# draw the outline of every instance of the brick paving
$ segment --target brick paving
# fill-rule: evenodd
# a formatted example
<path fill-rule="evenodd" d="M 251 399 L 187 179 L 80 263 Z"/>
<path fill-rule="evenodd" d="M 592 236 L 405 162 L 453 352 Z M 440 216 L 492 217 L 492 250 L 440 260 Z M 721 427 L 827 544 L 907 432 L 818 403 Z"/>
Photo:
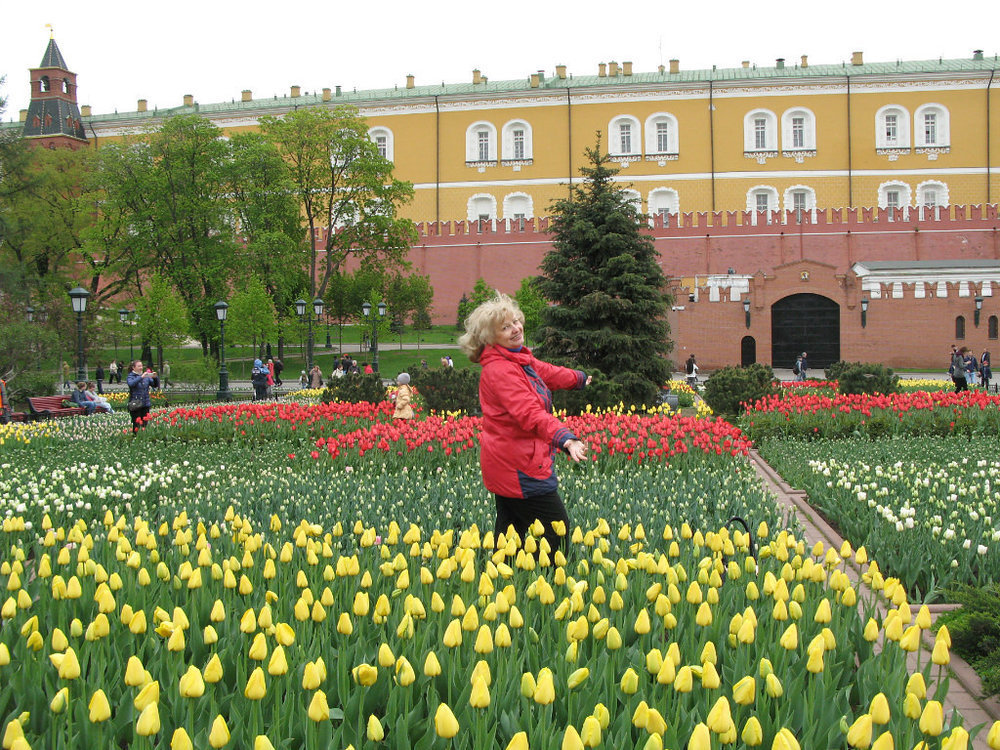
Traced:
<path fill-rule="evenodd" d="M 950 677 L 948 694 L 944 702 L 946 715 L 956 714 L 962 717 L 964 727 L 970 732 L 979 725 L 983 728 L 970 743 L 972 750 L 988 750 L 986 736 L 994 721 L 1000 720 L 1000 701 L 995 698 L 983 698 L 980 680 L 974 671 L 953 652 L 949 667 Z M 766 489 L 774 495 L 787 520 L 794 517 L 800 526 L 807 547 L 818 541 L 839 550 L 844 541 L 829 524 L 809 505 L 806 493 L 789 486 L 771 466 L 764 461 L 756 451 L 751 451 L 750 461 Z M 907 655 L 911 673 L 917 670 L 917 660 L 926 665 L 934 644 L 932 635 L 925 632 L 922 644 L 925 654 L 911 653 Z M 851 561 L 847 571 L 859 593 L 870 594 L 868 588 L 860 578 L 861 572 Z M 949 605 L 930 605 L 932 618 L 949 609 Z M 933 686 L 932 680 L 928 685 L 929 693 Z"/>

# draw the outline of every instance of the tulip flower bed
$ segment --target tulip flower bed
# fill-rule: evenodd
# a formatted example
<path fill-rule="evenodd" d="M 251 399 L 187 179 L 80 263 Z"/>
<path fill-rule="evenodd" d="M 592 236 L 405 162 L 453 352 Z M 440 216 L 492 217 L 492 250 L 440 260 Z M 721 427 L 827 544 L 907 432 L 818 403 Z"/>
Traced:
<path fill-rule="evenodd" d="M 971 441 L 964 438 L 900 438 L 889 442 L 858 439 L 804 443 L 797 441 L 768 441 L 760 446 L 761 453 L 790 483 L 808 492 L 810 504 L 819 509 L 844 536 L 872 551 L 888 574 L 899 577 L 913 597 L 932 597 L 953 583 L 977 585 L 1000 581 L 1000 444 L 996 437 Z"/>
<path fill-rule="evenodd" d="M 772 748 L 911 747 L 920 740 L 961 746 L 968 734 L 941 706 L 948 678 L 928 690 L 948 659 L 948 630 L 941 630 L 935 654 L 910 675 L 905 659 L 930 623 L 928 612 L 911 609 L 900 581 L 884 576 L 863 550 L 808 548 L 784 522 L 746 461 L 747 437 L 724 422 L 680 417 L 592 414 L 566 420 L 589 445 L 593 461 L 574 466 L 560 459 L 561 490 L 572 518 L 565 551 L 548 549 L 545 539 L 493 536 L 491 498 L 481 486 L 475 446 L 479 421 L 468 417 L 393 423 L 386 406 L 267 404 L 216 405 L 156 413 L 138 438 L 122 436 L 128 417 L 67 421 L 66 430 L 8 442 L 0 452 L 0 583 L 0 717 L 5 747 L 444 748 L 714 748 L 731 744 Z M 893 603 L 884 619 L 852 587 L 841 566 L 851 556 L 866 566 L 866 580 Z M 751 520 L 752 538 L 727 522 L 735 514 Z M 88 423 L 99 437 L 78 439 Z"/>
<path fill-rule="evenodd" d="M 739 423 L 749 437 L 756 441 L 772 437 L 787 437 L 813 439 L 865 436 L 876 438 L 908 435 L 973 436 L 995 436 L 1000 433 L 1000 396 L 989 395 L 982 391 L 969 391 L 958 393 L 921 391 L 912 393 L 822 396 L 813 394 L 785 393 L 761 399 L 751 405 L 741 417 Z"/>

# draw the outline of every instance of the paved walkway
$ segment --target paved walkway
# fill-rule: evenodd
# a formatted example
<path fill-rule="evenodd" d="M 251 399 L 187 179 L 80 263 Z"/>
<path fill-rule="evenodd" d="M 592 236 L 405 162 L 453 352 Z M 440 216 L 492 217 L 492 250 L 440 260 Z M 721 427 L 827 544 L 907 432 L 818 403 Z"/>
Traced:
<path fill-rule="evenodd" d="M 995 698 L 981 698 L 982 692 L 981 682 L 972 668 L 952 652 L 951 657 L 949 690 L 944 705 L 946 713 L 956 713 L 963 718 L 963 726 L 969 731 L 982 724 L 982 729 L 969 746 L 974 750 L 988 750 L 987 734 L 994 721 L 1000 720 L 1000 701 Z M 843 540 L 809 504 L 806 492 L 791 487 L 755 451 L 751 451 L 751 463 L 768 491 L 774 494 L 787 519 L 794 516 L 802 528 L 802 535 L 808 547 L 818 541 L 829 547 L 840 550 Z M 861 580 L 861 571 L 851 561 L 847 571 L 860 595 L 872 593 Z M 925 631 L 922 645 L 926 653 L 920 658 L 923 664 L 928 663 L 934 643 L 933 635 Z M 952 607 L 948 605 L 929 605 L 933 618 Z M 909 653 L 908 658 L 911 673 L 917 670 L 917 653 Z M 933 681 L 930 682 L 928 692 L 932 689 Z"/>

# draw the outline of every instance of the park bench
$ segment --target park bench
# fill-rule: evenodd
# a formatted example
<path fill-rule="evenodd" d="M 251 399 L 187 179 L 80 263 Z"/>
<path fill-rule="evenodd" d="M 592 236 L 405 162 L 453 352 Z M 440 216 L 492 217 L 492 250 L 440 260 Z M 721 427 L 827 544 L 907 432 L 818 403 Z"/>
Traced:
<path fill-rule="evenodd" d="M 37 419 L 42 419 L 80 415 L 86 413 L 85 409 L 81 407 L 67 407 L 63 406 L 63 402 L 67 398 L 58 394 L 54 396 L 28 397 L 28 403 L 32 418 Z"/>

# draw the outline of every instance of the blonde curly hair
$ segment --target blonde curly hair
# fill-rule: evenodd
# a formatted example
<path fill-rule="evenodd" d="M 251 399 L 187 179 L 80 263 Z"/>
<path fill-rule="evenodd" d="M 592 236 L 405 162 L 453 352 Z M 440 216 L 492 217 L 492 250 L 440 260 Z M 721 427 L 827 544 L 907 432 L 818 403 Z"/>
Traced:
<path fill-rule="evenodd" d="M 525 318 L 516 301 L 508 295 L 498 292 L 495 297 L 479 305 L 465 320 L 465 332 L 458 340 L 459 347 L 473 363 L 478 363 L 484 349 L 495 343 L 497 330 L 509 316 L 524 324 Z"/>

